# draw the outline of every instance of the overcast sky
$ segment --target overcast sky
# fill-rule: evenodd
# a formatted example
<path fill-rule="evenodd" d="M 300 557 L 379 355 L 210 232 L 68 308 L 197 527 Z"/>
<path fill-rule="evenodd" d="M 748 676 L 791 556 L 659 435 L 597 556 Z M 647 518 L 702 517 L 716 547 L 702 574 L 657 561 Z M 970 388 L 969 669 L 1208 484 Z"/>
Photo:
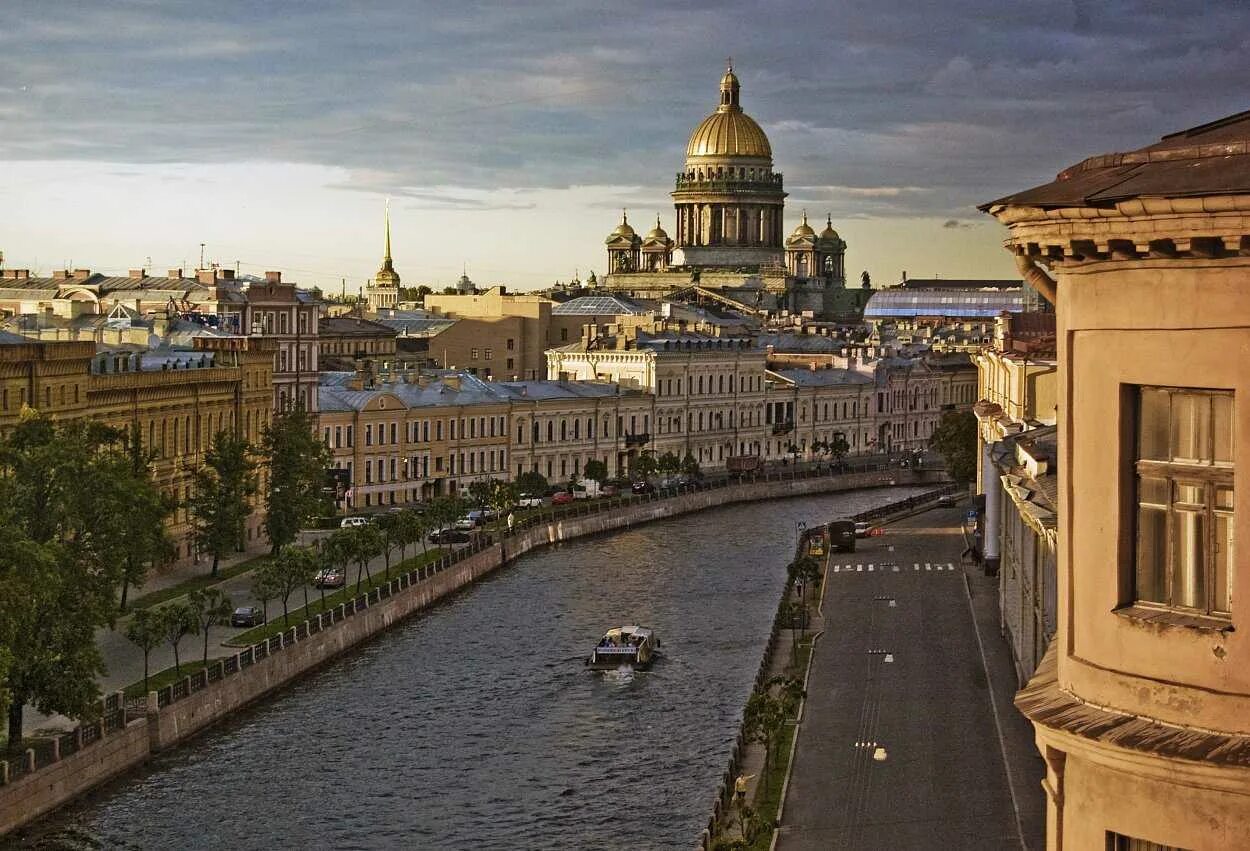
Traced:
<path fill-rule="evenodd" d="M 395 264 L 407 283 L 449 284 L 465 265 L 475 281 L 530 288 L 604 269 L 603 239 L 627 206 L 634 224 L 649 227 L 657 213 L 672 233 L 671 185 L 691 129 L 717 105 L 717 85 L 728 55 L 742 81 L 742 105 L 767 131 L 788 191 L 787 227 L 829 213 L 848 244 L 847 274 L 869 269 L 876 284 L 894 283 L 904 268 L 913 276 L 1007 276 L 1013 271 L 999 227 L 974 205 L 1041 182 L 1087 155 L 1142 146 L 1161 135 L 1250 107 L 1250 4 L 1240 0 L 953 0 L 634 2 L 375 2 L 6 0 L 0 11 L 0 246 L 6 265 L 50 271 L 67 263 L 108 271 L 197 265 L 202 242 L 208 259 L 252 273 L 276 267 L 301 283 L 358 288 L 379 265 L 383 198 L 392 199 Z"/>

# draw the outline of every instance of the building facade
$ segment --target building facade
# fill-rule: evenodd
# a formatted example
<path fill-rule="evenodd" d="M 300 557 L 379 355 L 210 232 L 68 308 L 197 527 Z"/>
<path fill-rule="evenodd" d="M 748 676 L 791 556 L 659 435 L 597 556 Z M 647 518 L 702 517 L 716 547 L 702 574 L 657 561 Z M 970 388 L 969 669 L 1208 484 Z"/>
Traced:
<path fill-rule="evenodd" d="M 1033 724 L 1046 768 L 1048 848 L 1250 848 L 1250 641 L 1243 590 L 1250 584 L 1250 560 L 1236 554 L 1235 541 L 1249 533 L 1246 488 L 1234 489 L 1237 463 L 1250 451 L 1250 375 L 1243 356 L 1250 346 L 1250 298 L 1244 285 L 1250 272 L 1250 199 L 1245 190 L 1250 113 L 1170 135 L 1138 151 L 1093 157 L 1063 171 L 1054 182 L 984 205 L 1009 231 L 1008 245 L 1028 283 L 1056 304 L 1059 390 L 1058 451 L 1064 482 L 1059 489 L 1058 628 L 1049 652 L 1015 702 Z"/>

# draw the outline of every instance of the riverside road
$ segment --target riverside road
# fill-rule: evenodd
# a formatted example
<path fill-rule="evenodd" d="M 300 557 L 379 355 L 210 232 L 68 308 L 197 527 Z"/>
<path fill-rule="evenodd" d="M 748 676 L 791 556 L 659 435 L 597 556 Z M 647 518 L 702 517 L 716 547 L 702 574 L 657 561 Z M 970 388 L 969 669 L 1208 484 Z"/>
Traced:
<path fill-rule="evenodd" d="M 695 844 L 724 771 L 792 557 L 796 523 L 818 524 L 908 496 L 923 489 L 896 488 L 797 498 L 719 508 L 539 550 L 283 691 L 93 794 L 11 841 L 45 847 L 205 848 L 688 849 Z M 582 662 L 605 629 L 633 621 L 653 626 L 662 640 L 662 657 L 649 672 L 589 672 Z"/>
<path fill-rule="evenodd" d="M 960 509 L 932 510 L 890 527 L 885 536 L 861 541 L 858 552 L 830 554 L 822 606 L 825 630 L 817 644 L 808 687 L 808 697 L 778 845 L 780 851 L 811 851 L 831 849 L 999 849 L 1037 847 L 1042 833 L 1041 763 L 1032 746 L 1028 726 L 1009 706 L 1016 683 L 997 628 L 996 607 L 985 608 L 986 617 L 975 619 L 969 595 L 993 595 L 994 582 L 961 561 Z M 1007 768 L 1018 781 L 1013 794 Z"/>

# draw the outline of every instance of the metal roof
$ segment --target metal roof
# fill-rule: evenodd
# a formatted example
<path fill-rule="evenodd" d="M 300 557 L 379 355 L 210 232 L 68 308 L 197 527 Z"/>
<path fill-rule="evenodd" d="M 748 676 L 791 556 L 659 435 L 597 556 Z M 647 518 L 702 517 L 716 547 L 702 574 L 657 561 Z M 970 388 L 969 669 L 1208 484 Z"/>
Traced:
<path fill-rule="evenodd" d="M 864 318 L 910 317 L 921 316 L 971 317 L 994 317 L 1003 312 L 1021 312 L 1023 308 L 1023 293 L 1022 289 L 1010 290 L 989 290 L 959 291 L 890 289 L 877 292 L 870 297 L 864 311 Z"/>
<path fill-rule="evenodd" d="M 648 308 L 630 299 L 615 295 L 595 295 L 591 296 L 581 296 L 556 305 L 551 310 L 552 315 L 644 315 L 651 312 Z"/>

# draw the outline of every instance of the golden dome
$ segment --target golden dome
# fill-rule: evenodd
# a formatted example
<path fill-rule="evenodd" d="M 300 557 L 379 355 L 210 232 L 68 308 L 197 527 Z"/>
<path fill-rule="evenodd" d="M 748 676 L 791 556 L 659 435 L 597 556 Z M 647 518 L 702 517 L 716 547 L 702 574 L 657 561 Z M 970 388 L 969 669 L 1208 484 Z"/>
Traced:
<path fill-rule="evenodd" d="M 645 239 L 648 240 L 655 240 L 666 241 L 669 237 L 662 227 L 658 216 L 657 215 L 656 226 L 647 233 Z"/>
<path fill-rule="evenodd" d="M 815 231 L 809 226 L 806 213 L 804 210 L 802 222 L 794 230 L 791 235 L 791 239 L 795 239 L 803 237 L 816 237 Z"/>
<path fill-rule="evenodd" d="M 832 239 L 839 240 L 840 236 L 837 231 L 833 229 L 831 222 L 831 214 L 827 219 L 827 227 L 821 232 L 820 237 L 822 239 Z"/>
<path fill-rule="evenodd" d="M 622 236 L 631 238 L 636 236 L 636 232 L 628 223 L 627 214 L 623 212 L 622 221 L 612 232 L 609 237 L 610 241 L 613 237 Z"/>
<path fill-rule="evenodd" d="M 721 102 L 716 111 L 701 122 L 692 133 L 687 148 L 687 158 L 734 156 L 771 159 L 772 155 L 771 146 L 765 133 L 755 121 L 743 112 L 739 104 L 739 82 L 731 67 L 726 72 L 720 84 Z"/>

